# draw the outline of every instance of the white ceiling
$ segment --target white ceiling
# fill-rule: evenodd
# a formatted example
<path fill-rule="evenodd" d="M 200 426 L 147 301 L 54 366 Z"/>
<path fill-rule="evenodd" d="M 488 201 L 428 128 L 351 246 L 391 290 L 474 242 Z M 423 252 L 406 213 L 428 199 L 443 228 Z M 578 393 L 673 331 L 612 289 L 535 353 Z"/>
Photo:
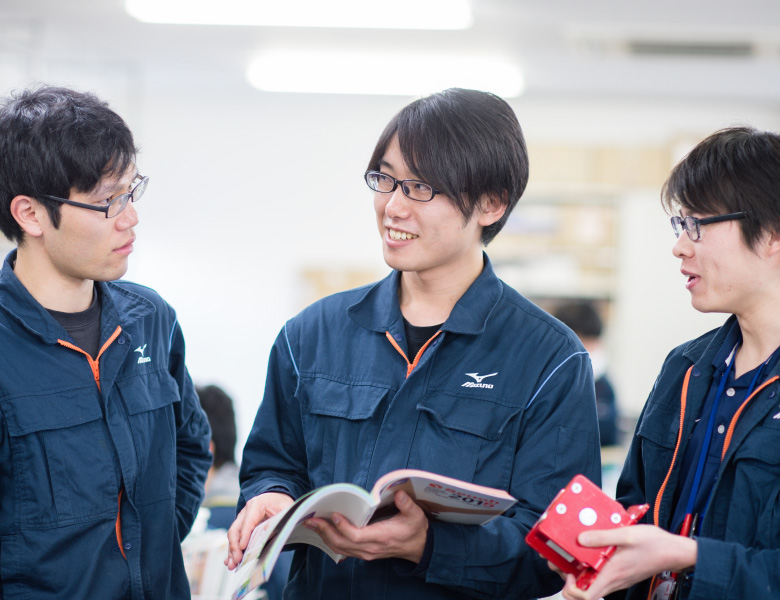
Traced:
<path fill-rule="evenodd" d="M 7 89 L 20 77 L 44 80 L 79 69 L 132 72 L 160 85 L 217 85 L 227 90 L 245 89 L 244 67 L 257 52 L 271 47 L 324 48 L 352 51 L 444 52 L 460 55 L 502 56 L 517 62 L 525 72 L 527 98 L 565 97 L 638 99 L 735 100 L 774 105 L 780 102 L 780 2 L 776 0 L 595 0 L 474 0 L 475 25 L 468 31 L 331 30 L 287 28 L 152 25 L 137 22 L 123 11 L 122 0 L 0 0 L 0 88 Z"/>

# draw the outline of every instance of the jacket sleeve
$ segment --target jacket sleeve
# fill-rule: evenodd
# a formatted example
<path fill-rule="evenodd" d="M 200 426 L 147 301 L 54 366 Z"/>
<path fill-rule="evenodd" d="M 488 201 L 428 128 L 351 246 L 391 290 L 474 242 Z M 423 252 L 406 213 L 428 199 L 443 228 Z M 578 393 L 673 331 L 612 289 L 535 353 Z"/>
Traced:
<path fill-rule="evenodd" d="M 288 332 L 289 322 L 279 334 L 271 350 L 267 372 L 264 396 L 243 452 L 239 476 L 241 487 L 238 510 L 251 498 L 267 491 L 278 491 L 287 493 L 295 499 L 310 489 L 303 432 L 302 428 L 300 407 L 295 396 L 298 380 L 298 374 L 293 351 L 294 345 Z"/>
<path fill-rule="evenodd" d="M 209 445 L 211 433 L 207 418 L 201 406 L 185 364 L 185 344 L 180 325 L 175 321 L 171 333 L 171 344 L 169 370 L 175 380 L 179 390 L 181 401 L 174 404 L 176 431 L 177 484 L 175 505 L 179 539 L 183 539 L 189 533 L 204 495 L 204 484 L 212 459 L 209 449 Z"/>
<path fill-rule="evenodd" d="M 542 375 L 531 400 L 522 414 L 512 470 L 512 482 L 509 492 L 519 500 L 511 511 L 480 527 L 465 526 L 434 522 L 434 550 L 425 579 L 429 582 L 448 586 L 475 598 L 532 598 L 551 595 L 562 588 L 563 581 L 525 541 L 525 536 L 556 494 L 577 474 L 583 474 L 597 484 L 601 483 L 599 438 L 592 369 L 589 358 L 583 350 L 558 359 Z"/>
<path fill-rule="evenodd" d="M 6 427 L 2 413 L 0 413 L 0 479 L 4 480 L 8 477 L 8 473 L 4 473 L 4 467 L 10 470 L 11 460 L 9 442 L 4 432 Z M 5 503 L 11 501 L 11 496 L 3 490 L 3 486 L 0 486 L 0 503 Z M 2 600 L 4 593 L 2 588 L 3 574 L 0 569 L 0 600 Z M 0 564 L 2 564 L 2 538 L 0 535 Z"/>
<path fill-rule="evenodd" d="M 616 493 L 617 500 L 625 507 L 633 505 L 642 504 L 646 502 L 651 504 L 651 508 L 642 519 L 642 523 L 652 523 L 652 504 L 655 499 L 648 499 L 645 487 L 644 469 L 643 464 L 641 439 L 636 433 L 644 417 L 647 405 L 645 405 L 637 421 L 637 425 L 617 484 Z"/>
<path fill-rule="evenodd" d="M 780 587 L 780 572 L 778 568 L 780 561 L 780 549 L 759 550 L 728 542 L 706 538 L 697 538 L 698 549 L 697 562 L 693 577 L 689 600 L 708 600 L 734 598 L 749 598 L 753 600 L 768 600 L 777 598 Z"/>

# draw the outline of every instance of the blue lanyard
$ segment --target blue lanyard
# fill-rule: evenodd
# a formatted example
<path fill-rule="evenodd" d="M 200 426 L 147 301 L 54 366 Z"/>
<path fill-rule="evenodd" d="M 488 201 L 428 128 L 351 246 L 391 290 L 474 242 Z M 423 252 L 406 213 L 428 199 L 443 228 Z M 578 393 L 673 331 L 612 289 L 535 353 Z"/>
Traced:
<path fill-rule="evenodd" d="M 740 344 L 737 343 L 731 353 L 731 361 L 727 364 L 727 368 L 721 377 L 711 411 L 694 478 L 686 509 L 686 514 L 692 514 L 696 498 L 700 487 L 703 470 L 709 450 L 717 412 L 724 389 L 736 359 L 737 350 Z M 777 349 L 757 370 L 747 390 L 745 398 L 749 398 L 755 388 L 758 379 L 766 366 L 770 362 L 777 352 Z M 704 514 L 704 510 L 697 521 L 701 524 Z M 705 507 L 705 512 L 709 502 L 709 497 Z"/>

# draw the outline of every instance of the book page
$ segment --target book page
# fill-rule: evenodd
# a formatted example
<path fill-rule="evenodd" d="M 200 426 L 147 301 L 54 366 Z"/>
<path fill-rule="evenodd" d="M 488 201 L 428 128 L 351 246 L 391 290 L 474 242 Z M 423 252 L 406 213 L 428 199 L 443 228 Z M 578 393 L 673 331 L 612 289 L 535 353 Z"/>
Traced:
<path fill-rule="evenodd" d="M 337 512 L 359 527 L 365 525 L 373 511 L 373 501 L 370 495 L 360 487 L 350 484 L 332 484 L 304 495 L 286 510 L 259 524 L 253 532 L 243 558 L 236 570 L 241 575 L 231 600 L 239 600 L 255 588 L 268 580 L 280 553 L 286 544 L 305 543 L 317 547 L 337 562 L 344 558 L 327 547 L 316 533 L 303 527 L 302 522 L 314 517 L 330 520 L 333 513 Z"/>
<path fill-rule="evenodd" d="M 377 481 L 372 492 L 380 507 L 376 512 L 376 518 L 385 517 L 387 512 L 383 507 L 390 507 L 396 492 L 403 490 L 432 517 L 438 520 L 462 524 L 482 524 L 501 514 L 517 501 L 505 491 L 458 480 L 423 471 L 411 469 L 403 469 L 389 473 Z"/>

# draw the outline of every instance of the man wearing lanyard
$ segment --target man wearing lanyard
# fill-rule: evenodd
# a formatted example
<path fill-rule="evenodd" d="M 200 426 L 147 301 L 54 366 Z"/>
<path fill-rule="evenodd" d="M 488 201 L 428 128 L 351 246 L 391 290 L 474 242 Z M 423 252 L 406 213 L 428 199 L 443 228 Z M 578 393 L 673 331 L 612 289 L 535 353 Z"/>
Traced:
<path fill-rule="evenodd" d="M 673 170 L 663 189 L 664 206 L 679 215 L 671 218 L 678 240 L 674 247 L 694 308 L 700 311 L 732 313 L 723 326 L 673 350 L 667 358 L 642 413 L 617 490 L 619 500 L 626 505 L 650 502 L 649 525 L 581 534 L 579 542 L 587 546 L 617 545 L 617 551 L 587 591 L 577 589 L 570 575 L 563 596 L 568 599 L 594 599 L 625 588 L 613 597 L 703 599 L 780 598 L 780 367 L 778 361 L 780 342 L 780 199 L 780 135 L 745 127 L 718 131 L 696 146 Z"/>

